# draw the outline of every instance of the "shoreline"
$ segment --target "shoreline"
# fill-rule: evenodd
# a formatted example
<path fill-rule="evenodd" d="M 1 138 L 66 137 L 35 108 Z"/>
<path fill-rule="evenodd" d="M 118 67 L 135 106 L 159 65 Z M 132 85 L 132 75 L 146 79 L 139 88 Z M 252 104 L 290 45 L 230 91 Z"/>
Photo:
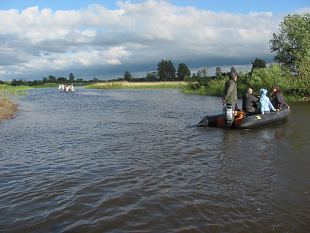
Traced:
<path fill-rule="evenodd" d="M 0 100 L 0 122 L 2 122 L 6 120 L 12 119 L 15 115 L 18 110 L 17 104 L 11 101 L 7 100 Z"/>
<path fill-rule="evenodd" d="M 148 82 L 138 82 L 118 81 L 113 81 L 111 82 L 103 82 L 86 85 L 85 88 L 94 89 L 177 89 L 187 86 L 186 82 L 182 81 L 168 81 Z"/>

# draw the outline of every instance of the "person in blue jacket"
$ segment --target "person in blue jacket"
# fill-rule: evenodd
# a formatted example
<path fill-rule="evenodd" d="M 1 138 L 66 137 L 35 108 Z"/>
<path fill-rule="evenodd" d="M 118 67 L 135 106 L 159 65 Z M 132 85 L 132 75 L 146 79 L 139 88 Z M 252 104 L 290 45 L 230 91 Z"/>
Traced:
<path fill-rule="evenodd" d="M 267 98 L 267 90 L 265 89 L 260 89 L 260 98 L 259 100 L 260 104 L 260 108 L 261 114 L 269 113 L 271 111 L 276 111 L 276 110 L 270 100 L 268 96 Z"/>

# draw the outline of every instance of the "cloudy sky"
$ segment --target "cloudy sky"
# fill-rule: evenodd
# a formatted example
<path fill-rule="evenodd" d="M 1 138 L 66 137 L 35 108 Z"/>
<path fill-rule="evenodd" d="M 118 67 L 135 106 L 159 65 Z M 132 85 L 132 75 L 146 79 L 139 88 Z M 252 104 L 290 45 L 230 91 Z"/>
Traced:
<path fill-rule="evenodd" d="M 70 1 L 43 0 L 39 1 L 11 0 L 0 0 L 0 80 L 23 79 L 39 79 L 50 74 L 67 77 L 71 71 L 77 77 L 86 79 L 99 78 L 105 79 L 123 75 L 126 70 L 136 75 L 156 70 L 158 62 L 163 59 L 171 59 L 176 67 L 181 62 L 186 63 L 192 70 L 201 67 L 209 67 L 211 71 L 216 66 L 227 68 L 233 65 L 239 67 L 246 67 L 256 58 L 263 58 L 268 62 L 272 62 L 272 55 L 269 50 L 269 41 L 272 37 L 272 33 L 278 32 L 278 27 L 284 16 L 290 13 L 310 12 L 310 0 L 284 0 L 280 1 L 264 0 L 257 1 L 251 0 L 219 0 L 215 1 L 203 0 L 146 0 L 124 1 Z"/>

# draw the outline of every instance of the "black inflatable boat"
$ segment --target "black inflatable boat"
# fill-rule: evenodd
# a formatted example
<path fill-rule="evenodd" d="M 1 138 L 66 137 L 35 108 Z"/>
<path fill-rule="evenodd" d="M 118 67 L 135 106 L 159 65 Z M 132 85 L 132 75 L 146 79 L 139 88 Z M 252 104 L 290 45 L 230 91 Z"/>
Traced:
<path fill-rule="evenodd" d="M 250 129 L 278 123 L 286 119 L 290 112 L 289 108 L 278 112 L 273 112 L 267 113 L 263 115 L 259 114 L 255 115 L 245 116 L 243 112 L 238 112 L 234 119 L 233 123 L 231 125 L 227 125 L 226 119 L 226 115 L 224 113 L 205 116 L 198 124 L 198 126 L 203 127 L 212 127 L 229 128 L 246 129 Z"/>

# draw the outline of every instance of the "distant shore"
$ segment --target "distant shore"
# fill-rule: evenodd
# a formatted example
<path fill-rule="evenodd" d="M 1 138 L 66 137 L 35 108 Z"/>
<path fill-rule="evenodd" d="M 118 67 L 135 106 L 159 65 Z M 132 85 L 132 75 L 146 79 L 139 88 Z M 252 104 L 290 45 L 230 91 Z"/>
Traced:
<path fill-rule="evenodd" d="M 169 88 L 167 89 L 181 88 L 187 86 L 186 82 L 180 81 L 173 81 L 167 82 L 169 81 L 155 82 L 136 82 L 118 81 L 108 82 L 96 83 L 89 85 L 84 86 L 87 88 L 96 89 L 164 89 Z"/>
<path fill-rule="evenodd" d="M 16 103 L 6 100 L 0 100 L 0 122 L 5 121 L 3 120 L 11 119 L 16 113 L 18 109 Z"/>

